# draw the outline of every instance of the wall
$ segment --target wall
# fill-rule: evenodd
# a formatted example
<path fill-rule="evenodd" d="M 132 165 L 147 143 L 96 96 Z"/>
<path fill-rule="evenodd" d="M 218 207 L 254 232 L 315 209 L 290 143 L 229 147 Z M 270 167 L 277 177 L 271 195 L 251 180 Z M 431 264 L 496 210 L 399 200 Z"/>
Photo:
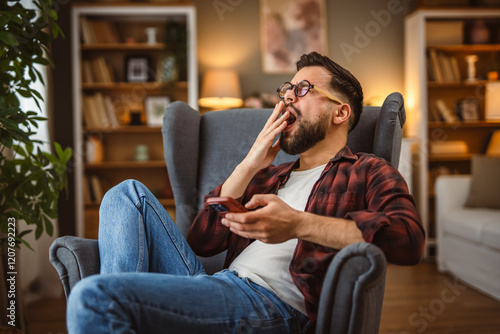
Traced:
<path fill-rule="evenodd" d="M 360 0 L 342 1 L 326 0 L 327 14 L 327 30 L 329 54 L 331 58 L 351 71 L 360 80 L 365 92 L 365 101 L 371 102 L 374 98 L 378 100 L 393 91 L 403 91 L 403 56 L 404 18 L 412 1 L 398 0 Z M 247 96 L 256 90 L 272 92 L 283 82 L 291 79 L 293 74 L 288 75 L 264 74 L 261 70 L 260 51 L 259 0 L 193 0 L 197 7 L 198 25 L 198 53 L 200 76 L 209 68 L 235 68 L 240 75 L 243 95 Z"/>

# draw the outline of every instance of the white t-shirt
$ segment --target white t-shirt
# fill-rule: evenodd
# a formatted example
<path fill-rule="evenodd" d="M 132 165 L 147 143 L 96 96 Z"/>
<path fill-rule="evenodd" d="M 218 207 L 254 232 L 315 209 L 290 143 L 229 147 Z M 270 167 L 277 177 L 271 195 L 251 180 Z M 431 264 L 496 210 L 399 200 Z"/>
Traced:
<path fill-rule="evenodd" d="M 304 301 L 304 297 L 293 282 L 289 268 L 298 240 L 292 239 L 279 244 L 267 244 L 257 240 L 248 246 L 230 265 L 228 269 L 236 271 L 239 277 L 246 277 L 255 283 L 272 290 L 283 300 L 296 309 L 306 314 Z M 285 185 L 278 191 L 277 196 L 294 209 L 304 211 L 306 207 L 310 194 L 314 185 L 319 178 L 326 165 L 304 171 L 293 171 Z"/>

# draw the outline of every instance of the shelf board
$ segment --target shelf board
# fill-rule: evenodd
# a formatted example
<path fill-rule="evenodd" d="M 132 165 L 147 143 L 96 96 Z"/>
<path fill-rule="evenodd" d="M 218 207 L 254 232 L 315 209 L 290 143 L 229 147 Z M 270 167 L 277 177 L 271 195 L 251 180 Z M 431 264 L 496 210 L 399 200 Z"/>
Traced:
<path fill-rule="evenodd" d="M 461 128 L 491 128 L 500 127 L 500 121 L 459 121 L 454 123 L 450 123 L 433 121 L 428 123 L 428 129 L 443 128 L 450 128 L 454 129 Z"/>
<path fill-rule="evenodd" d="M 107 1 L 87 3 L 82 2 L 73 4 L 71 5 L 77 8 L 88 8 L 92 9 L 98 7 L 108 7 L 116 9 L 116 11 L 120 11 L 121 9 L 134 8 L 142 9 L 150 7 L 154 9 L 159 7 L 162 9 L 166 7 L 175 7 L 179 6 L 186 7 L 194 7 L 194 4 L 188 1 L 184 0 L 176 0 L 174 1 L 164 1 L 159 3 L 157 2 L 142 2 L 138 3 L 121 1 L 123 2 L 113 2 Z"/>
<path fill-rule="evenodd" d="M 460 44 L 458 45 L 445 45 L 429 46 L 428 49 L 435 49 L 440 51 L 449 52 L 468 52 L 466 53 L 475 52 L 491 52 L 500 51 L 500 44 Z"/>
<path fill-rule="evenodd" d="M 129 90 L 133 89 L 142 88 L 149 90 L 159 89 L 168 87 L 168 85 L 164 83 L 156 82 L 114 82 L 112 83 L 82 83 L 82 89 L 85 90 Z M 187 89 L 188 83 L 183 81 L 175 83 L 176 89 Z"/>
<path fill-rule="evenodd" d="M 484 87 L 488 81 L 486 80 L 476 80 L 478 81 L 470 82 L 463 81 L 457 82 L 439 82 L 431 81 L 427 82 L 427 85 L 428 89 L 432 89 L 439 88 L 443 89 L 448 88 L 469 88 Z"/>
<path fill-rule="evenodd" d="M 468 153 L 464 153 L 466 154 L 429 154 L 429 161 L 432 162 L 446 162 L 463 161 L 467 161 L 471 159 L 473 155 L 474 154 Z"/>
<path fill-rule="evenodd" d="M 166 168 L 166 164 L 164 160 L 155 160 L 151 161 L 147 161 L 143 162 L 137 161 L 109 161 L 98 163 L 85 163 L 85 170 L 96 170 L 119 169 L 133 169 L 156 168 Z"/>
<path fill-rule="evenodd" d="M 142 51 L 161 51 L 165 49 L 165 44 L 163 43 L 147 44 L 149 43 L 95 43 L 93 44 L 83 44 L 80 46 L 82 51 L 135 51 L 133 50 Z"/>
<path fill-rule="evenodd" d="M 88 128 L 84 129 L 84 133 L 91 134 L 95 133 L 104 134 L 116 134 L 139 133 L 157 133 L 161 132 L 161 126 L 149 126 L 145 125 L 135 126 L 128 126 L 124 125 L 122 126 L 106 128 Z"/>
<path fill-rule="evenodd" d="M 175 206 L 175 202 L 174 198 L 158 198 L 158 201 L 164 206 L 170 207 L 174 207 Z M 98 202 L 86 202 L 85 204 L 85 208 L 88 209 L 98 209 L 100 205 L 100 203 Z"/>

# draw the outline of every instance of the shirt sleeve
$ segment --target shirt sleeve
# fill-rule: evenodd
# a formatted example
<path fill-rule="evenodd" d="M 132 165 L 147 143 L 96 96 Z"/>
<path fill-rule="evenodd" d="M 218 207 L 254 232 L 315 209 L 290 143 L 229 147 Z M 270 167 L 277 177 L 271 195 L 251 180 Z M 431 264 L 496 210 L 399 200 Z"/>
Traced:
<path fill-rule="evenodd" d="M 389 262 L 402 265 L 410 265 L 418 263 L 421 259 L 423 254 L 425 235 L 421 220 L 412 197 L 409 193 L 407 185 L 400 173 L 388 163 L 379 161 L 368 170 L 366 197 L 367 209 L 348 213 L 346 218 L 354 220 L 362 232 L 365 240 L 375 244 L 383 250 Z"/>
<path fill-rule="evenodd" d="M 204 197 L 204 202 L 203 206 L 196 216 L 187 236 L 187 241 L 195 253 L 201 256 L 207 257 L 215 255 L 227 249 L 229 236 L 231 234 L 229 229 L 221 223 L 222 215 L 205 203 L 208 198 L 219 196 L 222 186 L 222 184 L 216 188 Z"/>

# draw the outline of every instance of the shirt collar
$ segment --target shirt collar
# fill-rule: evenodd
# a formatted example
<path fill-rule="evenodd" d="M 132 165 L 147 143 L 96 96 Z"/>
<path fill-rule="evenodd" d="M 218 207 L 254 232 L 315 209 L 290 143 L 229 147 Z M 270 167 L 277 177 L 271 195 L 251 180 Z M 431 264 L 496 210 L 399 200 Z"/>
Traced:
<path fill-rule="evenodd" d="M 343 159 L 352 160 L 358 160 L 358 156 L 352 153 L 348 146 L 346 145 L 339 151 L 337 153 L 327 164 L 325 170 L 328 170 L 334 163 Z M 283 178 L 287 178 L 291 172 L 299 166 L 300 158 L 295 161 L 284 164 L 282 169 L 278 175 L 278 177 Z"/>

